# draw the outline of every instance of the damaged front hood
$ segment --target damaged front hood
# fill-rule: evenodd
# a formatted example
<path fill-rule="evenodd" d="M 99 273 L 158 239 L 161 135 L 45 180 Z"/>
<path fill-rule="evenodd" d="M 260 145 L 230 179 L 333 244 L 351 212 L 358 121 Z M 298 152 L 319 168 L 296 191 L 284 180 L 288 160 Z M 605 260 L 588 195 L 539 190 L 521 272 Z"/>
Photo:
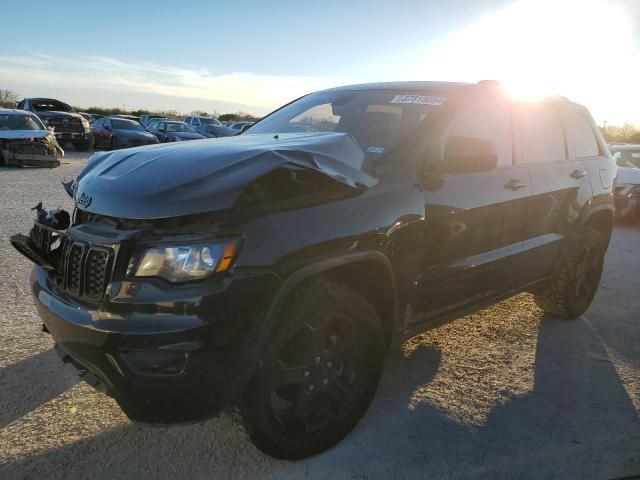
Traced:
<path fill-rule="evenodd" d="M 29 139 L 35 139 L 44 138 L 51 134 L 46 130 L 5 130 L 7 131 L 0 130 L 0 139 L 6 140 Z"/>
<path fill-rule="evenodd" d="M 98 154 L 94 155 L 78 177 L 75 192 L 77 207 L 92 213 L 120 218 L 147 219 L 178 216 L 217 211 L 232 207 L 245 186 L 262 175 L 288 164 L 316 170 L 352 188 L 362 188 L 374 186 L 378 181 L 360 169 L 365 156 L 352 135 L 340 133 L 305 133 L 301 134 L 256 134 L 151 146 Z"/>

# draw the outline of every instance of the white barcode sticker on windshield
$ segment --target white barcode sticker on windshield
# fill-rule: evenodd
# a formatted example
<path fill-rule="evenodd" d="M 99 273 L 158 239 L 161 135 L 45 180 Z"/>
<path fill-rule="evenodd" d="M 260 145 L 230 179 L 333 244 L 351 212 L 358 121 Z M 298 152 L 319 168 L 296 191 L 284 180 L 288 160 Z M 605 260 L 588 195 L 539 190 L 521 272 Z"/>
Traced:
<path fill-rule="evenodd" d="M 413 95 L 396 95 L 391 101 L 390 103 L 395 104 L 414 104 L 427 105 L 438 106 L 442 105 L 445 101 L 447 97 L 435 96 Z"/>

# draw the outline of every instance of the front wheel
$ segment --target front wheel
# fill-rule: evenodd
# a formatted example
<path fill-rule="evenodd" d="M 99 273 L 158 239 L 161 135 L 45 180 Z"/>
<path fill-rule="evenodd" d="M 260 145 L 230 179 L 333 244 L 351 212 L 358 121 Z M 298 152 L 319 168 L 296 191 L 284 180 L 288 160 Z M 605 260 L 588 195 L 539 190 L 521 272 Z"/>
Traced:
<path fill-rule="evenodd" d="M 75 143 L 74 146 L 75 149 L 80 152 L 86 152 L 90 151 L 93 145 L 93 142 L 84 142 L 82 143 Z"/>
<path fill-rule="evenodd" d="M 366 411 L 375 393 L 383 366 L 385 342 L 380 320 L 375 311 L 365 299 L 347 287 L 338 283 L 317 282 L 301 288 L 291 294 L 269 337 L 262 366 L 255 374 L 242 402 L 241 409 L 244 424 L 253 443 L 266 454 L 283 459 L 299 459 L 317 454 L 336 444 L 352 430 Z"/>
<path fill-rule="evenodd" d="M 542 290 L 535 293 L 536 303 L 546 312 L 564 318 L 576 318 L 583 314 L 589 307 L 598 289 L 603 268 L 607 242 L 605 234 L 599 230 L 589 227 L 584 227 L 566 255 L 553 278 Z"/>

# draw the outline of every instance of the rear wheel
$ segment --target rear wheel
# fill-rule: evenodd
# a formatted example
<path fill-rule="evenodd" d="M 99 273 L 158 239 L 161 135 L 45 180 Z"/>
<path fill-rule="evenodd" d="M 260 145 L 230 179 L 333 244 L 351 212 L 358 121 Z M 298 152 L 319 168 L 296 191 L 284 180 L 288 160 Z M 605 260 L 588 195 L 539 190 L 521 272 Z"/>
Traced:
<path fill-rule="evenodd" d="M 251 439 L 260 450 L 274 457 L 286 459 L 300 459 L 322 452 L 337 443 L 351 431 L 366 411 L 377 387 L 382 368 L 385 348 L 384 336 L 377 313 L 366 300 L 345 286 L 334 283 L 318 282 L 294 292 L 288 300 L 269 338 L 262 368 L 257 371 L 244 397 L 241 408 L 244 423 Z"/>
<path fill-rule="evenodd" d="M 536 303 L 546 312 L 564 318 L 576 318 L 584 313 L 590 305 L 598 289 L 604 262 L 604 257 L 606 250 L 606 237 L 604 233 L 591 227 L 584 227 L 563 260 L 558 270 L 547 286 L 542 290 L 535 293 Z"/>

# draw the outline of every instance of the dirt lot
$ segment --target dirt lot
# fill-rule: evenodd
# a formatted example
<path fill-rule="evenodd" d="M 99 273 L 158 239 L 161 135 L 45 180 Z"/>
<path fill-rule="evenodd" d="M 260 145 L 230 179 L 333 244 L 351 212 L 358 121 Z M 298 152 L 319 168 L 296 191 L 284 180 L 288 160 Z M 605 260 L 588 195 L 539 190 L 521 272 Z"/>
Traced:
<path fill-rule="evenodd" d="M 10 234 L 28 229 L 33 215 L 28 209 L 42 200 L 47 208 L 71 206 L 59 183 L 75 177 L 87 156 L 71 152 L 61 167 L 53 170 L 23 170 L 0 168 L 0 336 L 0 479 L 161 479 L 170 478 L 209 479 L 246 478 L 273 479 L 504 478 L 613 479 L 640 473 L 640 227 L 617 227 L 607 257 L 605 274 L 595 303 L 583 318 L 570 322 L 543 316 L 528 295 L 521 295 L 418 337 L 389 356 L 381 388 L 368 414 L 350 437 L 330 451 L 302 463 L 276 462 L 257 451 L 227 416 L 190 426 L 152 428 L 132 424 L 111 400 L 78 381 L 72 367 L 64 367 L 54 352 L 51 338 L 42 332 L 28 292 L 29 262 L 14 251 L 7 242 Z"/>

